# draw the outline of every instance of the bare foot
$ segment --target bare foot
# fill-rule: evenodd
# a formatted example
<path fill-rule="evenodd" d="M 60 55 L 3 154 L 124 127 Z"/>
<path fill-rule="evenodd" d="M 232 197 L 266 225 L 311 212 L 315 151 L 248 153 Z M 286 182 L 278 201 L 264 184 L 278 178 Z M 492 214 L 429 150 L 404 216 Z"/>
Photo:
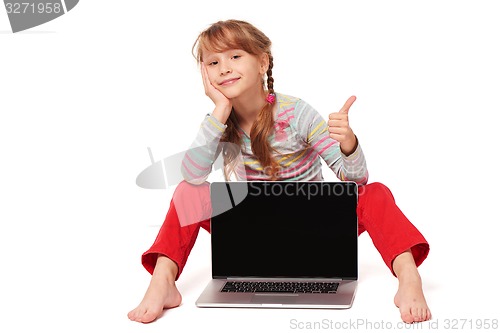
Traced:
<path fill-rule="evenodd" d="M 421 322 L 429 320 L 431 317 L 431 313 L 426 302 L 423 292 L 421 279 L 417 270 L 409 269 L 404 272 L 402 272 L 398 275 L 399 283 L 399 287 L 394 299 L 395 304 L 400 310 L 402 320 L 407 323 Z"/>
<path fill-rule="evenodd" d="M 164 279 L 157 278 L 153 276 L 143 299 L 139 305 L 133 310 L 128 313 L 128 318 L 131 320 L 144 323 L 148 323 L 153 321 L 159 317 L 163 311 L 163 309 L 172 308 L 179 306 L 182 300 L 181 295 L 176 287 L 174 282 L 168 282 Z"/>

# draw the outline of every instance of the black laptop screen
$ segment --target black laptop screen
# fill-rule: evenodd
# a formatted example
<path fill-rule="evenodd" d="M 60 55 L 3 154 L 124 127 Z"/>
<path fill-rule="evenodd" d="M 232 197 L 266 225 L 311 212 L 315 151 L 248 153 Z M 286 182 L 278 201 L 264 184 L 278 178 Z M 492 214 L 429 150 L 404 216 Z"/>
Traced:
<path fill-rule="evenodd" d="M 211 197 L 214 213 L 211 222 L 212 262 L 212 274 L 214 278 L 228 277 L 322 277 L 356 279 L 357 275 L 357 184 L 349 182 L 216 182 L 211 185 Z"/>

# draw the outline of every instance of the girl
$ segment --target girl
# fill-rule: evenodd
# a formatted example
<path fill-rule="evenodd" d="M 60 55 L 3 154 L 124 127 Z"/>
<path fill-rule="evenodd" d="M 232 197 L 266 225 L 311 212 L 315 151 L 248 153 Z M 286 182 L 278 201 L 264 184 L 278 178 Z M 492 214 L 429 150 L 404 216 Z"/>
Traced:
<path fill-rule="evenodd" d="M 355 181 L 361 186 L 357 209 L 359 235 L 366 230 L 391 272 L 399 280 L 399 287 L 394 300 L 403 321 L 409 323 L 430 320 L 431 314 L 423 294 L 421 279 L 417 268 L 427 256 L 429 249 L 427 241 L 397 207 L 389 189 L 380 183 L 367 184 L 368 175 L 365 159 L 357 138 L 349 125 L 348 113 L 356 97 L 350 97 L 339 112 L 330 113 L 328 123 L 308 104 L 297 98 L 275 93 L 273 85 L 271 43 L 266 35 L 249 23 L 235 20 L 216 22 L 200 34 L 193 47 L 200 65 L 205 92 L 215 105 L 214 111 L 203 120 L 198 137 L 193 146 L 185 155 L 182 166 L 185 181 L 178 185 L 165 220 L 153 245 L 142 256 L 142 264 L 152 275 L 150 284 L 141 303 L 127 315 L 132 320 L 145 323 L 155 320 L 164 309 L 180 306 L 181 296 L 175 284 L 183 269 L 200 227 L 210 231 L 210 207 L 208 185 L 205 181 L 217 156 L 222 152 L 226 180 L 233 176 L 240 180 L 268 180 L 301 181 L 322 180 L 320 156 L 341 180 Z"/>

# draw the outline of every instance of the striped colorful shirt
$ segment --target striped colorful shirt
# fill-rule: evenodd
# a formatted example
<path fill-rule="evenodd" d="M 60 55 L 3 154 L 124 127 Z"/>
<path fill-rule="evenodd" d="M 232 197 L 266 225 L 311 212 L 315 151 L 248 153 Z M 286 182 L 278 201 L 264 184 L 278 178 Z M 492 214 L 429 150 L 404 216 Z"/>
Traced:
<path fill-rule="evenodd" d="M 339 180 L 350 180 L 362 185 L 367 183 L 368 175 L 365 158 L 359 143 L 355 151 L 347 157 L 341 152 L 339 142 L 329 137 L 328 124 L 317 111 L 301 99 L 277 93 L 277 100 L 278 106 L 275 115 L 274 131 L 269 137 L 272 149 L 276 152 L 273 157 L 280 167 L 278 175 L 280 180 L 289 181 L 323 181 L 321 158 L 335 174 Z M 185 155 L 182 164 L 181 171 L 185 180 L 194 184 L 202 183 L 207 179 L 214 165 L 218 164 L 216 155 L 220 144 L 220 140 L 227 126 L 211 115 L 207 115 L 201 125 L 196 139 Z M 250 136 L 240 128 L 242 138 L 241 149 L 235 174 L 237 180 L 269 180 L 270 176 L 265 173 L 261 164 L 252 152 Z"/>

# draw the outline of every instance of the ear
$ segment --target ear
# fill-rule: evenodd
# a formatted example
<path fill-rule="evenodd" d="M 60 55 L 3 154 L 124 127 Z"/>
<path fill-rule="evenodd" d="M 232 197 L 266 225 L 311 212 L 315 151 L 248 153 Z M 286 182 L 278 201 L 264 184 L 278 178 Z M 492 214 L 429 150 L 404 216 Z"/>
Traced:
<path fill-rule="evenodd" d="M 269 66 L 269 57 L 268 53 L 262 53 L 259 60 L 260 60 L 260 74 L 262 75 L 266 73 L 267 73 Z"/>

